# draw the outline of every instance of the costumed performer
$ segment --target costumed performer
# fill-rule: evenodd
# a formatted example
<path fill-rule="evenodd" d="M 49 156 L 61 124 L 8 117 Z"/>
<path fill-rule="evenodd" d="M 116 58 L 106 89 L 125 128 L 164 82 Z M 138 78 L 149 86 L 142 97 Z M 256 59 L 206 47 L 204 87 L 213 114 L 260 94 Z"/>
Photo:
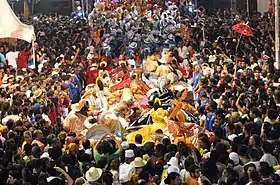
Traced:
<path fill-rule="evenodd" d="M 137 131 L 128 134 L 126 138 L 129 143 L 134 143 L 135 136 L 140 133 L 143 137 L 143 142 L 153 141 L 152 140 L 151 135 L 155 134 L 157 130 L 161 130 L 165 128 L 167 126 L 168 120 L 168 111 L 163 109 L 161 106 L 161 103 L 159 99 L 157 97 L 154 103 L 154 106 L 150 113 L 150 116 L 153 123 L 152 125 L 144 125 L 143 128 L 142 128 Z"/>
<path fill-rule="evenodd" d="M 78 102 L 79 103 L 73 104 L 71 106 L 71 110 L 70 112 L 65 119 L 63 125 L 64 129 L 69 132 L 74 132 L 78 135 L 80 135 L 85 128 L 84 123 L 87 117 L 88 106 L 86 100 L 83 99 Z"/>

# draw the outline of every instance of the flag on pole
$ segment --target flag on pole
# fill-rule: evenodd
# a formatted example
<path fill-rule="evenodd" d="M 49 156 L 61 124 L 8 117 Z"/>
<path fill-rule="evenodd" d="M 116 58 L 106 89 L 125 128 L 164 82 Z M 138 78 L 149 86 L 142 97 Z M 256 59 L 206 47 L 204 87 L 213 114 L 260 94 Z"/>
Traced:
<path fill-rule="evenodd" d="M 28 2 L 27 0 L 24 0 L 24 17 L 27 19 L 29 15 L 29 11 Z"/>
<path fill-rule="evenodd" d="M 7 1 L 8 0 L 0 0 L 0 5 L 1 9 L 0 14 L 0 38 L 14 38 L 24 40 L 30 43 L 34 40 L 36 39 L 34 31 L 34 27 L 32 25 L 28 25 L 21 23 L 17 16 L 14 13 Z"/>

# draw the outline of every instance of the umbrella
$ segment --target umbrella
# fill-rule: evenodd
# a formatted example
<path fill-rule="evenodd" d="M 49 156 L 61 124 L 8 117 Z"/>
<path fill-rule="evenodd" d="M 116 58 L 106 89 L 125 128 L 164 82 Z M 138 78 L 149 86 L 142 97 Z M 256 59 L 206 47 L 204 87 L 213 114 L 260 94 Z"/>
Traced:
<path fill-rule="evenodd" d="M 252 30 L 248 25 L 243 23 L 240 23 L 235 25 L 232 27 L 232 31 L 233 30 L 237 32 L 240 33 L 240 37 L 236 46 L 236 55 L 237 57 L 237 52 L 241 39 L 243 35 L 246 36 L 253 36 L 253 34 Z M 238 66 L 237 62 L 238 63 L 236 59 L 236 62 L 235 67 L 234 78 L 236 78 L 237 70 L 237 64 Z"/>
<path fill-rule="evenodd" d="M 248 25 L 243 23 L 240 23 L 235 25 L 232 27 L 232 31 L 233 30 L 243 35 L 248 36 L 253 36 L 253 34 L 252 30 Z"/>

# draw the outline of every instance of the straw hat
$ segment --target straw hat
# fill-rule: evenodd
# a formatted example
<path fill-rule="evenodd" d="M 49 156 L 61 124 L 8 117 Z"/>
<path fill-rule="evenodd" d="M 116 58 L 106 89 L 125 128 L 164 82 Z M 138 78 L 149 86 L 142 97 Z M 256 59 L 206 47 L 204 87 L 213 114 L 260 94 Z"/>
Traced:
<path fill-rule="evenodd" d="M 85 127 L 89 129 L 93 126 L 96 125 L 97 121 L 98 120 L 94 120 L 93 117 L 88 117 L 85 121 L 84 123 Z"/>
<path fill-rule="evenodd" d="M 86 138 L 90 140 L 97 139 L 97 140 L 101 138 L 102 136 L 102 135 L 111 133 L 109 128 L 106 126 L 102 124 L 95 124 L 94 126 L 90 127 L 90 130 L 89 128 L 86 134 Z"/>
<path fill-rule="evenodd" d="M 78 112 L 82 109 L 86 102 L 86 100 L 82 99 L 82 101 L 81 99 L 79 103 L 76 103 L 71 105 L 71 109 L 76 112 Z"/>
<path fill-rule="evenodd" d="M 90 182 L 94 182 L 98 180 L 101 176 L 102 174 L 102 170 L 98 168 L 92 167 L 86 172 L 85 176 L 86 180 Z"/>
<path fill-rule="evenodd" d="M 136 157 L 133 162 L 130 163 L 130 165 L 134 166 L 136 168 L 144 167 L 147 163 L 148 162 L 144 160 L 140 157 Z"/>
<path fill-rule="evenodd" d="M 20 75 L 18 76 L 16 76 L 16 81 L 20 82 L 20 81 L 24 80 L 24 76 Z"/>
<path fill-rule="evenodd" d="M 39 98 L 43 93 L 43 90 L 41 89 L 37 89 L 36 91 L 35 89 L 34 96 L 35 98 Z"/>

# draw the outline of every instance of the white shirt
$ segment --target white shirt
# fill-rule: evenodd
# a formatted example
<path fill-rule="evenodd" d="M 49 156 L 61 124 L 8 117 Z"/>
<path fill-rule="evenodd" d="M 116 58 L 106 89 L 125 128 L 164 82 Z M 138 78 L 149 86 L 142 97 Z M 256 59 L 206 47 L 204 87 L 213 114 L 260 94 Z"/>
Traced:
<path fill-rule="evenodd" d="M 256 170 L 259 171 L 260 167 L 260 161 L 256 161 L 254 162 L 249 162 L 244 165 L 245 166 L 251 163 L 255 165 L 256 166 Z"/>
<path fill-rule="evenodd" d="M 129 181 L 131 176 L 135 171 L 135 167 L 132 166 L 132 165 L 125 163 L 119 166 L 119 179 L 120 183 L 124 183 Z"/>
<path fill-rule="evenodd" d="M 264 154 L 260 160 L 262 162 L 267 162 L 271 168 L 272 167 L 278 165 L 278 161 L 276 157 L 270 154 L 266 153 L 267 154 Z"/>
<path fill-rule="evenodd" d="M 49 115 L 43 114 L 42 113 L 42 118 L 47 122 L 48 122 L 49 125 L 51 125 L 51 121 L 49 117 L 47 116 Z"/>
<path fill-rule="evenodd" d="M 11 51 L 7 53 L 6 56 L 7 61 L 8 59 L 8 64 L 12 66 L 12 67 L 16 69 L 17 67 L 17 60 L 19 53 L 18 51 L 13 52 Z"/>
<path fill-rule="evenodd" d="M 187 56 L 188 52 L 188 48 L 185 46 L 181 47 L 179 47 L 178 50 L 179 56 L 183 58 L 184 60 Z"/>

